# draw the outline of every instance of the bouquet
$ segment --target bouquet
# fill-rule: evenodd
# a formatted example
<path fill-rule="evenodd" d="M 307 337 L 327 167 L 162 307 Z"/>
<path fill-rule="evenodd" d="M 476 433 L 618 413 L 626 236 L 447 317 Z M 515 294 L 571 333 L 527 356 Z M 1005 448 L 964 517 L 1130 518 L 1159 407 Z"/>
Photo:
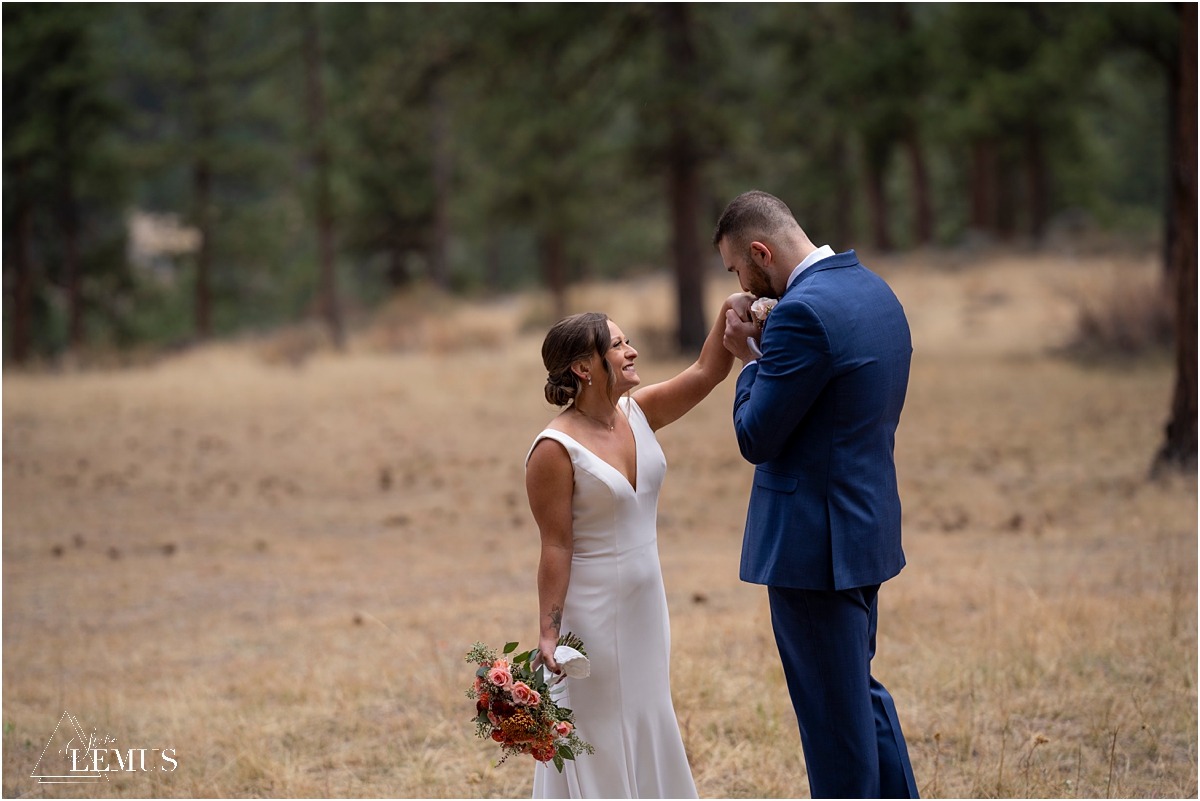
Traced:
<path fill-rule="evenodd" d="M 481 738 L 490 738 L 501 745 L 503 755 L 498 764 L 515 754 L 529 755 L 540 762 L 553 762 L 558 771 L 562 771 L 565 760 L 574 760 L 579 753 L 594 754 L 594 748 L 576 734 L 572 710 L 558 706 L 551 696 L 552 689 L 567 676 L 583 678 L 590 672 L 582 642 L 569 632 L 561 638 L 554 655 L 564 673 L 551 683 L 543 666 L 533 667 L 532 662 L 538 652 L 536 648 L 510 657 L 519 645 L 515 642 L 506 643 L 502 655 L 483 643 L 476 642 L 466 655 L 466 661 L 478 664 L 474 685 L 466 691 L 467 697 L 476 701 L 476 735 Z"/>

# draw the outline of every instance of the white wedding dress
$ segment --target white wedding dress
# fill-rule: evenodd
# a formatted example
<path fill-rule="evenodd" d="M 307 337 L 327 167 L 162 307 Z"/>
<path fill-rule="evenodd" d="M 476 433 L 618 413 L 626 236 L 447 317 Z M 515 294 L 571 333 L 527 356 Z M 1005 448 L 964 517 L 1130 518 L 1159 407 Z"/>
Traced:
<path fill-rule="evenodd" d="M 631 425 L 636 445 L 636 488 L 616 469 L 565 434 L 548 428 L 539 434 L 533 445 L 546 437 L 558 441 L 568 450 L 574 469 L 573 520 L 574 553 L 562 620 L 562 633 L 572 631 L 582 639 L 592 667 L 588 679 L 565 679 L 566 691 L 555 696 L 559 704 L 573 709 L 579 736 L 595 747 L 595 753 L 567 761 L 561 775 L 552 764 L 536 764 L 533 798 L 697 798 L 696 792 L 672 703 L 669 679 L 670 632 L 667 606 L 657 548 L 656 516 L 658 496 L 666 469 L 666 459 L 641 409 L 632 399 L 622 398 L 619 402 Z"/>

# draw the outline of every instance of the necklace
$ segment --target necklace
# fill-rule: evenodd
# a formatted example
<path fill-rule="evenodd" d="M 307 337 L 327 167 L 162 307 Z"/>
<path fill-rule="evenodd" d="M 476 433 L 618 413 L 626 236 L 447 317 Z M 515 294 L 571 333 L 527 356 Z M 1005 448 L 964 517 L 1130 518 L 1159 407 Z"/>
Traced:
<path fill-rule="evenodd" d="M 606 423 L 598 418 L 581 410 L 576 406 L 572 407 L 579 413 L 595 421 L 608 428 L 611 433 L 615 430 L 615 416 L 614 419 L 614 423 Z"/>

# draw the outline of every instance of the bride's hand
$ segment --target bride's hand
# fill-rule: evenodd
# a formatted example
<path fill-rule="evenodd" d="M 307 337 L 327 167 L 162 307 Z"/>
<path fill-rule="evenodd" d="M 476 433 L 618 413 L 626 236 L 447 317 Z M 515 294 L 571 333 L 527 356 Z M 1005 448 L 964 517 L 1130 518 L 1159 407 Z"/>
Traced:
<path fill-rule="evenodd" d="M 554 652 L 557 646 L 557 639 L 544 639 L 539 645 L 539 653 L 538 658 L 542 664 L 544 664 L 551 673 L 557 674 L 561 673 L 559 667 L 554 659 Z"/>
<path fill-rule="evenodd" d="M 746 321 L 750 321 L 750 306 L 756 298 L 750 293 L 735 293 L 728 298 L 726 302 L 735 312 L 740 320 Z"/>

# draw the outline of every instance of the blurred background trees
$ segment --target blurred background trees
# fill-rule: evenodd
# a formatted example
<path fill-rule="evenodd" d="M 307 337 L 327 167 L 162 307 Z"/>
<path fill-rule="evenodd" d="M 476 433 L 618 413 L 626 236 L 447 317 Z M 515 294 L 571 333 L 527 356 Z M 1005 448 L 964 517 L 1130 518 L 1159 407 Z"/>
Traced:
<path fill-rule="evenodd" d="M 786 200 L 816 241 L 883 251 L 995 241 L 1038 245 L 1057 229 L 1092 225 L 1176 252 L 1178 197 L 1169 166 L 1178 156 L 1180 12 L 1172 5 L 792 5 L 80 5 L 47 3 L 4 6 L 4 356 L 7 363 L 57 356 L 84 346 L 171 345 L 314 317 L 326 321 L 335 342 L 354 315 L 419 282 L 457 292 L 494 293 L 537 284 L 550 289 L 561 315 L 570 281 L 668 269 L 677 277 L 679 346 L 694 351 L 704 337 L 702 276 L 720 265 L 707 234 L 724 203 L 741 191 L 762 187 Z"/>

